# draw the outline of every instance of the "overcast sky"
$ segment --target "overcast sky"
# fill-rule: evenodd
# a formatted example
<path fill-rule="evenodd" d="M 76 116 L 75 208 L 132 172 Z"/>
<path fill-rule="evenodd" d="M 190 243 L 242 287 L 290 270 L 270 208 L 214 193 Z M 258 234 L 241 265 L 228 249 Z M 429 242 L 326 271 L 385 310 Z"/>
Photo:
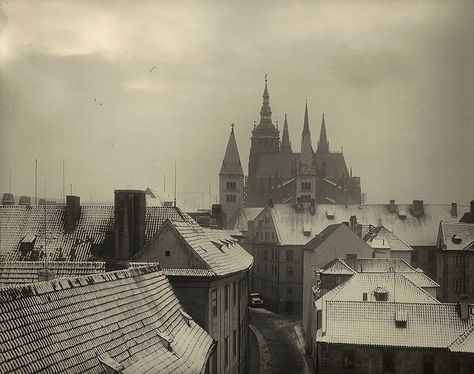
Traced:
<path fill-rule="evenodd" d="M 113 200 L 113 188 L 152 186 L 163 191 L 163 176 L 166 172 L 167 192 L 172 191 L 174 161 L 178 169 L 178 191 L 196 192 L 180 203 L 188 208 L 207 202 L 208 185 L 216 195 L 219 172 L 232 121 L 234 123 L 242 164 L 247 171 L 251 129 L 255 118 L 258 122 L 264 76 L 268 73 L 273 119 L 282 123 L 287 112 L 293 149 L 299 151 L 306 96 L 314 145 L 319 134 L 321 112 L 325 113 L 331 150 L 343 149 L 347 164 L 360 178 L 369 203 L 387 202 L 392 198 L 405 202 L 423 198 L 427 202 L 467 202 L 474 198 L 474 2 L 446 1 L 313 1 L 309 2 L 131 1 L 0 1 L 0 189 L 9 190 L 9 172 L 12 168 L 12 188 L 15 193 L 34 195 L 34 158 L 38 158 L 38 194 L 47 196 L 62 196 L 61 160 L 65 158 L 67 192 L 70 183 L 83 200 Z"/>

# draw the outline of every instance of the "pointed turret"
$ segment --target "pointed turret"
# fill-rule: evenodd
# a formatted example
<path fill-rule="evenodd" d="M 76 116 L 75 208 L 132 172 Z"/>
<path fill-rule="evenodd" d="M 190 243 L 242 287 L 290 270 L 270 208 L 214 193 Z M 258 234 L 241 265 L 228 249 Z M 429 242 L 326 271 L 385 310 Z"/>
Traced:
<path fill-rule="evenodd" d="M 314 159 L 313 157 L 314 155 L 313 149 L 311 143 L 311 136 L 309 128 L 309 120 L 307 104 L 306 102 L 305 108 L 304 123 L 302 135 L 301 149 L 301 153 L 299 167 L 299 174 L 315 174 Z"/>
<path fill-rule="evenodd" d="M 269 99 L 270 97 L 268 89 L 268 85 L 267 76 L 265 76 L 265 86 L 263 94 L 263 101 L 260 113 L 261 116 L 259 126 L 258 124 L 257 128 L 268 128 L 275 129 L 275 127 L 272 122 L 272 118 L 271 117 L 272 113 Z"/>
<path fill-rule="evenodd" d="M 325 121 L 324 112 L 322 115 L 322 122 L 321 126 L 320 135 L 317 148 L 317 153 L 325 154 L 329 153 L 329 143 L 327 139 L 326 129 L 325 125 Z"/>
<path fill-rule="evenodd" d="M 284 127 L 283 131 L 281 144 L 280 151 L 282 153 L 288 154 L 292 153 L 291 143 L 289 137 L 288 125 L 287 120 L 287 114 L 285 113 Z"/>
<path fill-rule="evenodd" d="M 227 146 L 224 158 L 220 172 L 220 175 L 243 175 L 243 172 L 241 164 L 238 150 L 234 132 L 234 125 L 233 123 Z"/>

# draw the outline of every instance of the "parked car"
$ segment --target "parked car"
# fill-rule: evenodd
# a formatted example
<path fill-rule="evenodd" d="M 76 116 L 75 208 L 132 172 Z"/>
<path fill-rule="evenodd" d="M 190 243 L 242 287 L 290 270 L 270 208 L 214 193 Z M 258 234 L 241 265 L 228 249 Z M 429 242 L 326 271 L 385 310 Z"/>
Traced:
<path fill-rule="evenodd" d="M 263 306 L 263 300 L 260 295 L 259 293 L 250 293 L 249 296 L 249 307 L 256 307 Z"/>

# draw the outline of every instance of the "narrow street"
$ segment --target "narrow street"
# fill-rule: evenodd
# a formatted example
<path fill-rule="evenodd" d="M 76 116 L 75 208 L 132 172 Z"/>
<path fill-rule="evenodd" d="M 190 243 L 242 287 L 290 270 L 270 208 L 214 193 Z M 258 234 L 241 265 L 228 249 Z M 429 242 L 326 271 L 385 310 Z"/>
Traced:
<path fill-rule="evenodd" d="M 259 349 L 260 365 L 251 365 L 250 374 L 279 374 L 298 373 L 307 374 L 309 371 L 302 351 L 299 346 L 297 337 L 294 327 L 301 323 L 301 316 L 278 315 L 264 309 L 250 309 L 251 323 L 251 328 L 256 337 L 256 341 L 251 345 L 251 349 Z M 258 341 L 258 347 L 254 346 Z"/>

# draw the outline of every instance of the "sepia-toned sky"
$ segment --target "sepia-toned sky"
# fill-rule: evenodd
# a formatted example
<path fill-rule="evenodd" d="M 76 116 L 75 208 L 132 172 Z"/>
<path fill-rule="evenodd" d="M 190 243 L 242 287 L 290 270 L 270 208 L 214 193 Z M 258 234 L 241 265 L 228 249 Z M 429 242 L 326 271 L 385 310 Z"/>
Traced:
<path fill-rule="evenodd" d="M 161 192 L 166 172 L 166 194 L 172 193 L 174 161 L 178 171 L 178 188 L 181 205 L 188 209 L 208 204 L 208 185 L 216 196 L 218 174 L 232 122 L 234 122 L 241 160 L 246 172 L 253 119 L 258 121 L 264 77 L 268 73 L 272 117 L 282 125 L 287 112 L 293 149 L 300 149 L 304 104 L 307 96 L 313 144 L 317 142 L 322 111 L 325 115 L 331 150 L 343 150 L 348 165 L 360 177 L 369 202 L 387 202 L 392 198 L 404 203 L 419 198 L 432 203 L 467 202 L 474 198 L 474 5 L 473 1 L 224 1 L 0 1 L 0 190 L 8 192 L 12 169 L 12 190 L 17 194 L 34 194 L 34 159 L 38 159 L 38 194 L 52 197 L 62 197 L 62 159 L 65 159 L 67 193 L 71 185 L 84 201 L 112 201 L 114 188 L 152 186 Z"/>

